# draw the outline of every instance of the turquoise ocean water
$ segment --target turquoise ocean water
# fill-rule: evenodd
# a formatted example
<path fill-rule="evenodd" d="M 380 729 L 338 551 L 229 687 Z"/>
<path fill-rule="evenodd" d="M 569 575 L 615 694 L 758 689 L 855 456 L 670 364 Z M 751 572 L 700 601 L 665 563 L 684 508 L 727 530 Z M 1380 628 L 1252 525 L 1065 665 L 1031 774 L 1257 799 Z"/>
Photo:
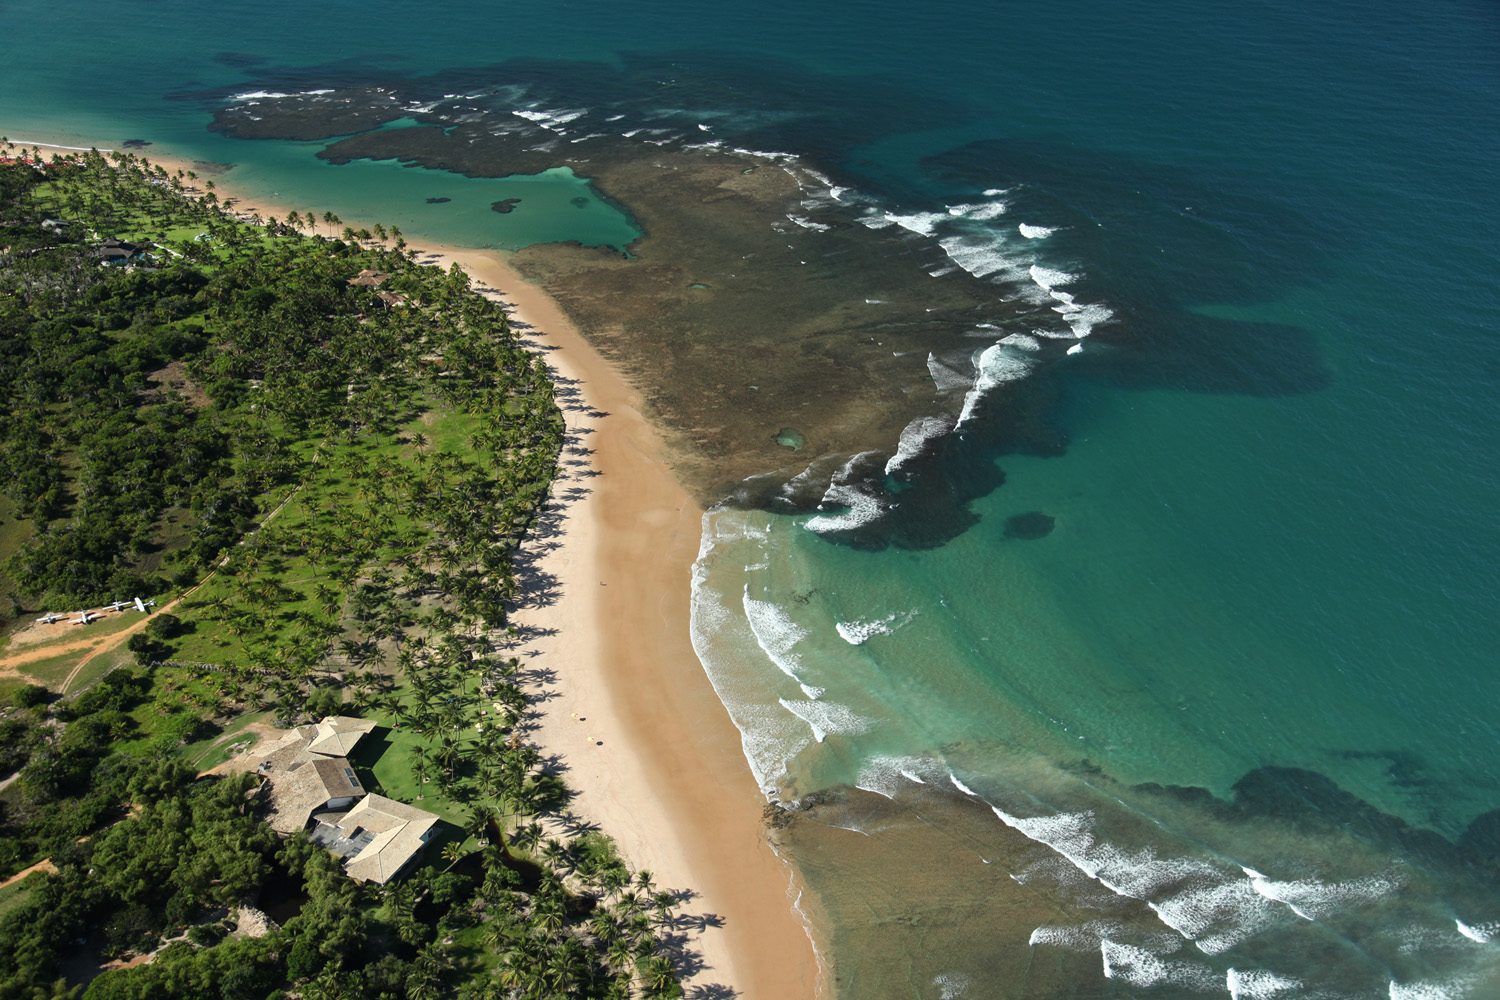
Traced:
<path fill-rule="evenodd" d="M 835 177 L 827 194 L 873 227 L 900 227 L 1043 317 L 1005 345 L 976 328 L 972 357 L 934 358 L 936 435 L 905 465 L 896 440 L 880 496 L 850 485 L 813 514 L 713 509 L 695 577 L 696 644 L 764 787 L 790 798 L 842 785 L 870 791 L 877 818 L 800 851 L 846 996 L 1500 997 L 1500 810 L 1500 406 L 1500 13 L 1490 4 L 1107 3 L 761 4 L 721 11 L 683 4 L 444 4 L 209 5 L 185 0 L 73 7 L 19 0 L 0 10 L 0 24 L 27 52 L 0 63 L 0 131 L 13 138 L 147 139 L 172 152 L 236 164 L 236 184 L 436 240 L 508 248 L 558 240 L 625 247 L 638 230 L 575 175 L 480 180 L 380 161 L 334 166 L 313 157 L 324 143 L 237 140 L 206 131 L 214 108 L 352 84 L 469 100 L 473 117 L 523 109 L 566 135 L 611 122 L 661 129 L 661 141 L 791 153 Z M 983 810 L 927 831 L 947 866 L 998 861 L 964 855 L 984 826 L 1035 848 L 957 889 L 973 927 L 931 936 L 867 916 L 835 884 L 829 852 L 905 835 L 903 802 L 939 790 Z M 962 481 L 981 467 L 1003 472 L 928 546 L 889 544 L 879 525 L 924 476 Z M 1016 448 L 978 434 L 989 399 L 1013 396 L 1054 433 L 1055 448 Z M 985 922 L 988 905 L 1016 886 L 1067 902 L 1018 938 Z M 1045 964 L 1066 953 L 1071 980 L 1021 981 L 1010 964 L 1017 949 Z M 1049 337 L 1079 348 L 1042 367 L 1030 348 Z M 876 951 L 901 974 L 860 979 Z M 489 203 L 514 196 L 525 210 L 496 216 Z"/>

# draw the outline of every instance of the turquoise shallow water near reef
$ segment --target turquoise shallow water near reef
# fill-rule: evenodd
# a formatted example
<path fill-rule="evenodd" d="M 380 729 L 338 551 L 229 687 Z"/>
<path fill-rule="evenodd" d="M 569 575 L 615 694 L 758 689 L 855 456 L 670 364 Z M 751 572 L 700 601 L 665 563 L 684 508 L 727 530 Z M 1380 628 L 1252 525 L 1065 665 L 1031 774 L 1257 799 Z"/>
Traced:
<path fill-rule="evenodd" d="M 222 6 L 177 1 L 77 9 L 20 0 L 0 20 L 32 55 L 0 65 L 0 130 L 14 138 L 146 139 L 204 160 L 236 163 L 236 182 L 350 218 L 379 219 L 411 234 L 477 247 L 569 240 L 624 248 L 638 232 L 628 215 L 571 174 L 484 180 L 381 161 L 332 166 L 313 156 L 325 143 L 235 140 L 206 131 L 213 109 L 330 87 L 379 87 L 459 101 L 472 121 L 524 111 L 563 142 L 606 127 L 663 142 L 789 153 L 830 175 L 827 197 L 870 226 L 899 227 L 1044 316 L 1025 331 L 974 331 L 973 355 L 934 358 L 935 437 L 915 429 L 877 495 L 851 484 L 816 513 L 712 510 L 695 582 L 697 645 L 765 788 L 789 796 L 858 785 L 894 808 L 937 789 L 985 806 L 979 818 L 1054 858 L 966 888 L 975 915 L 1015 884 L 1073 900 L 1047 929 L 927 939 L 896 920 L 875 928 L 829 878 L 828 839 L 800 849 L 848 996 L 1497 996 L 1498 842 L 1483 815 L 1500 807 L 1500 515 L 1500 407 L 1500 17 L 1489 3 L 1317 5 L 1272 0 L 1214 8 L 1178 3 L 760 5 L 726 12 L 676 5 L 449 4 L 420 12 L 400 3 Z M 921 511 L 922 484 L 990 479 L 919 548 L 869 528 L 891 510 Z M 1052 442 L 1046 449 L 983 436 L 986 405 L 1014 399 Z M 1024 985 L 1005 970 L 1015 949 L 1042 963 L 1066 953 L 1094 979 Z M 901 979 L 858 980 L 876 952 L 906 954 Z M 877 851 L 880 823 L 850 820 L 849 851 Z M 1030 350 L 1048 337 L 1079 349 L 1043 368 Z M 128 67 L 133 87 L 100 86 L 99 66 Z M 1138 916 L 1111 909 L 1110 897 L 1146 904 Z M 1140 786 L 1206 788 L 1212 800 Z"/>

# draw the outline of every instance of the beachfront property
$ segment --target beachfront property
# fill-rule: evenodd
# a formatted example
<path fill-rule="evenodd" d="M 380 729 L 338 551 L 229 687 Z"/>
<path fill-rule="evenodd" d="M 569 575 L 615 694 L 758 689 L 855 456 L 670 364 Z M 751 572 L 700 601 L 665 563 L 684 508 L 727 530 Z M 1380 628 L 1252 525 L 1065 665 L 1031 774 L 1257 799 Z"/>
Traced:
<path fill-rule="evenodd" d="M 105 239 L 92 253 L 91 256 L 107 264 L 151 257 L 148 251 L 155 249 L 155 245 L 148 240 L 137 244 L 115 238 Z"/>
<path fill-rule="evenodd" d="M 261 790 L 267 806 L 266 821 L 281 835 L 291 835 L 306 829 L 314 813 L 348 808 L 358 798 L 366 794 L 346 757 L 363 737 L 376 727 L 374 721 L 330 715 L 318 723 L 294 729 L 264 751 L 257 770 L 265 779 Z"/>
<path fill-rule="evenodd" d="M 345 870 L 350 877 L 384 885 L 407 867 L 436 832 L 438 816 L 378 794 L 368 794 L 346 813 L 320 815 L 310 835 L 313 840 L 346 858 Z"/>
<path fill-rule="evenodd" d="M 352 286 L 377 287 L 384 283 L 391 275 L 368 269 L 360 270 L 357 276 L 349 280 L 348 284 Z"/>
<path fill-rule="evenodd" d="M 435 832 L 438 816 L 376 794 L 366 792 L 347 757 L 376 726 L 375 721 L 331 715 L 316 724 L 296 728 L 262 751 L 256 771 L 265 778 L 258 794 L 265 804 L 265 820 L 279 835 L 288 836 L 307 830 L 314 840 L 346 859 L 346 872 L 352 877 L 384 884 L 408 866 Z"/>

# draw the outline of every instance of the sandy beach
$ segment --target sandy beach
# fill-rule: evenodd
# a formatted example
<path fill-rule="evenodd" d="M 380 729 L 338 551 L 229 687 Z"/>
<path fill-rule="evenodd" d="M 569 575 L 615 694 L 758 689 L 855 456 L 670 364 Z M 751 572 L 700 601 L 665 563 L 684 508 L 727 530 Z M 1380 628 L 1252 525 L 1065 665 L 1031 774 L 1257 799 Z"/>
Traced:
<path fill-rule="evenodd" d="M 513 653 L 546 676 L 535 739 L 545 755 L 559 757 L 567 784 L 578 792 L 571 810 L 613 836 L 632 867 L 650 870 L 658 887 L 682 893 L 687 959 L 683 964 L 688 997 L 809 998 L 822 993 L 820 963 L 795 905 L 799 890 L 792 871 L 770 848 L 760 814 L 764 803 L 742 754 L 739 736 L 691 649 L 689 626 L 691 567 L 699 548 L 702 512 L 671 475 L 660 436 L 642 415 L 639 395 L 591 347 L 550 297 L 525 281 L 496 254 L 412 242 L 408 250 L 444 267 L 453 260 L 506 303 L 515 324 L 546 356 L 555 375 L 569 433 L 552 502 L 527 558 L 536 599 L 514 616 L 527 635 Z M 232 173 L 214 177 L 219 197 L 238 197 L 237 209 L 285 216 L 287 209 L 235 189 Z M 196 169 L 192 160 L 158 153 L 154 147 L 137 153 L 173 171 Z"/>

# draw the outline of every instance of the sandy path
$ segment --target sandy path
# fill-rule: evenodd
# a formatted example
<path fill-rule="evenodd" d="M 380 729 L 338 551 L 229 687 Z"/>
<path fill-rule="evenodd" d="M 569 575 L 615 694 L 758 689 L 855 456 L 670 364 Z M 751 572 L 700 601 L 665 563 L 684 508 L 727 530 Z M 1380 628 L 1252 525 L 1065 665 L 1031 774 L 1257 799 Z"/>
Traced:
<path fill-rule="evenodd" d="M 23 880 L 30 875 L 38 871 L 44 871 L 54 873 L 58 872 L 56 867 L 48 857 L 0 882 L 0 890 L 8 887 Z"/>
<path fill-rule="evenodd" d="M 688 996 L 794 1000 L 819 996 L 825 989 L 812 943 L 792 904 L 798 890 L 790 867 L 771 851 L 760 816 L 764 802 L 741 752 L 739 736 L 691 648 L 689 628 L 691 567 L 700 543 L 702 513 L 669 473 L 661 438 L 642 415 L 640 397 L 587 343 L 555 302 L 492 254 L 413 242 L 408 250 L 461 264 L 478 283 L 499 290 L 518 326 L 540 346 L 557 377 L 569 433 L 560 478 L 536 536 L 525 547 L 536 559 L 525 570 L 543 601 L 515 614 L 530 636 L 516 651 L 526 666 L 553 673 L 540 707 L 536 743 L 563 766 L 566 782 L 579 793 L 571 809 L 610 833 L 633 866 L 651 870 L 658 887 L 689 894 L 680 911 L 695 924 L 685 948 Z M 170 170 L 191 168 L 191 161 L 145 152 Z M 232 173 L 214 178 L 220 197 L 234 196 Z M 261 213 L 285 214 L 287 207 L 248 197 Z"/>

